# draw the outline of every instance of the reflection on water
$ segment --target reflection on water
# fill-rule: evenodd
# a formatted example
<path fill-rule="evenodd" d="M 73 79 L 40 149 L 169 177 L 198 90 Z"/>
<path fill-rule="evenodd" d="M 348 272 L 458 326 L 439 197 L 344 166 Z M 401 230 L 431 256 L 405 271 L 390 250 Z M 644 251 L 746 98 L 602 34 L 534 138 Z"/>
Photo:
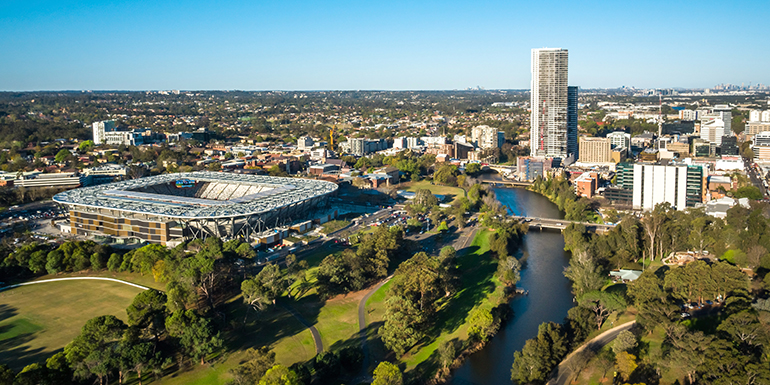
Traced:
<path fill-rule="evenodd" d="M 568 253 L 563 250 L 564 244 L 563 238 L 559 232 L 533 230 L 525 236 L 520 257 L 526 258 L 526 264 L 521 273 L 521 280 L 517 286 L 529 291 L 529 295 L 514 298 L 510 305 L 514 313 L 513 317 L 488 344 L 483 350 L 471 356 L 455 373 L 452 384 L 503 384 L 510 383 L 510 371 L 513 360 L 513 353 L 522 348 L 526 340 L 536 336 L 538 327 L 541 323 L 549 321 L 562 322 L 573 305 L 570 283 L 563 275 L 563 270 L 568 264 Z M 563 218 L 556 206 L 546 198 L 525 189 L 495 189 L 499 201 L 508 208 L 513 214 L 549 218 Z"/>

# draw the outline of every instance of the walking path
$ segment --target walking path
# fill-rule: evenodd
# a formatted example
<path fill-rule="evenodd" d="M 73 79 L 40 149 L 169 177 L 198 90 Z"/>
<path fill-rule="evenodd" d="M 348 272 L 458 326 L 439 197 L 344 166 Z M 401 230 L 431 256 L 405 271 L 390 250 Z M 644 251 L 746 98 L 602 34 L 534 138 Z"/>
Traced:
<path fill-rule="evenodd" d="M 626 323 L 605 331 L 591 340 L 587 342 L 570 354 L 558 365 L 547 384 L 548 385 L 566 385 L 573 375 L 572 371 L 569 367 L 569 362 L 574 356 L 576 354 L 588 348 L 594 351 L 598 351 L 616 338 L 621 331 L 628 330 L 637 322 L 635 321 L 631 321 Z"/>
<path fill-rule="evenodd" d="M 307 328 L 309 329 L 313 337 L 315 345 L 316 354 L 320 354 L 324 350 L 323 345 L 319 331 L 315 327 L 308 322 L 294 309 L 288 305 L 285 304 L 281 305 L 301 323 Z"/>
<path fill-rule="evenodd" d="M 367 336 L 365 332 L 367 327 L 366 316 L 366 303 L 370 297 L 393 277 L 392 274 L 376 285 L 360 300 L 358 308 L 359 327 L 361 342 L 361 347 L 364 357 L 362 363 L 362 372 L 359 378 L 363 380 L 368 378 L 366 372 L 369 366 L 370 355 L 367 346 Z"/>
<path fill-rule="evenodd" d="M 31 281 L 13 285 L 8 286 L 0 288 L 0 291 L 2 291 L 14 288 L 28 285 L 44 283 L 61 281 L 76 280 L 100 280 L 117 282 L 139 288 L 143 290 L 147 290 L 150 288 L 122 280 L 112 278 L 98 277 L 68 277 L 66 278 L 62 278 L 48 279 L 35 281 Z"/>

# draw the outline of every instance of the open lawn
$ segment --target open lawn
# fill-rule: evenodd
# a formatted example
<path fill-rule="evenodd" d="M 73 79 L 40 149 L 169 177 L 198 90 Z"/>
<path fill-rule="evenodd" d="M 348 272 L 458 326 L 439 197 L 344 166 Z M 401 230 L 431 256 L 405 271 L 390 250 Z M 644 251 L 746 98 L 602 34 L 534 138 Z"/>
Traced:
<path fill-rule="evenodd" d="M 456 187 L 436 185 L 431 183 L 430 181 L 421 181 L 419 182 L 411 182 L 404 185 L 408 185 L 404 189 L 407 191 L 415 192 L 419 189 L 426 189 L 430 190 L 433 194 L 444 195 L 446 196 L 446 203 L 451 203 L 460 197 L 465 197 L 465 192 L 463 189 Z"/>
<path fill-rule="evenodd" d="M 0 362 L 18 370 L 29 364 L 45 360 L 55 352 L 61 349 L 79 334 L 82 326 L 91 318 L 103 315 L 114 315 L 125 321 L 127 318 L 125 310 L 141 289 L 116 282 L 82 280 L 84 281 L 67 281 L 44 283 L 20 287 L 0 292 Z"/>

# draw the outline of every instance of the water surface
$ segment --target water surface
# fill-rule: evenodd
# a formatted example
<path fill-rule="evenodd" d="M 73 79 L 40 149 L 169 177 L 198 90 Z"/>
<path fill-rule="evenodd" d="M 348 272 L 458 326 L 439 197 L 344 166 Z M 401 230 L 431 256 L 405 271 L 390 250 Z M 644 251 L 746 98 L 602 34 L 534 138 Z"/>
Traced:
<path fill-rule="evenodd" d="M 511 301 L 510 305 L 514 313 L 513 317 L 487 345 L 484 349 L 471 356 L 455 373 L 452 383 L 456 385 L 469 384 L 511 384 L 510 371 L 513 360 L 513 353 L 523 347 L 526 340 L 536 336 L 539 324 L 550 321 L 562 322 L 573 305 L 570 282 L 563 276 L 563 270 L 568 264 L 568 253 L 564 251 L 564 241 L 560 232 L 531 230 L 525 237 L 519 257 L 526 261 L 518 287 L 529 291 L 528 296 L 518 296 Z M 516 188 L 512 189 L 500 188 L 495 190 L 498 200 L 507 207 L 512 214 L 548 218 L 563 218 L 557 207 L 545 197 L 527 190 Z"/>

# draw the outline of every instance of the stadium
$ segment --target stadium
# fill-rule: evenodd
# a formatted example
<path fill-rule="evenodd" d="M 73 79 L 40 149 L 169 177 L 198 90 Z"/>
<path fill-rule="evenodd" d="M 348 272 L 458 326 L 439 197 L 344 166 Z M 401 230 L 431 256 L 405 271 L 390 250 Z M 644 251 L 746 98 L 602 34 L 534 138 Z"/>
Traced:
<path fill-rule="evenodd" d="M 201 239 L 211 236 L 227 239 L 241 239 L 252 242 L 272 243 L 283 237 L 276 235 L 287 231 L 289 226 L 299 226 L 303 230 L 308 227 L 311 219 L 326 220 L 337 216 L 328 206 L 328 199 L 339 187 L 334 183 L 317 180 L 215 172 L 192 172 L 190 173 L 166 174 L 71 190 L 54 195 L 53 200 L 69 210 L 70 232 L 79 235 L 107 235 L 125 239 L 130 238 L 172 246 L 186 240 Z"/>

